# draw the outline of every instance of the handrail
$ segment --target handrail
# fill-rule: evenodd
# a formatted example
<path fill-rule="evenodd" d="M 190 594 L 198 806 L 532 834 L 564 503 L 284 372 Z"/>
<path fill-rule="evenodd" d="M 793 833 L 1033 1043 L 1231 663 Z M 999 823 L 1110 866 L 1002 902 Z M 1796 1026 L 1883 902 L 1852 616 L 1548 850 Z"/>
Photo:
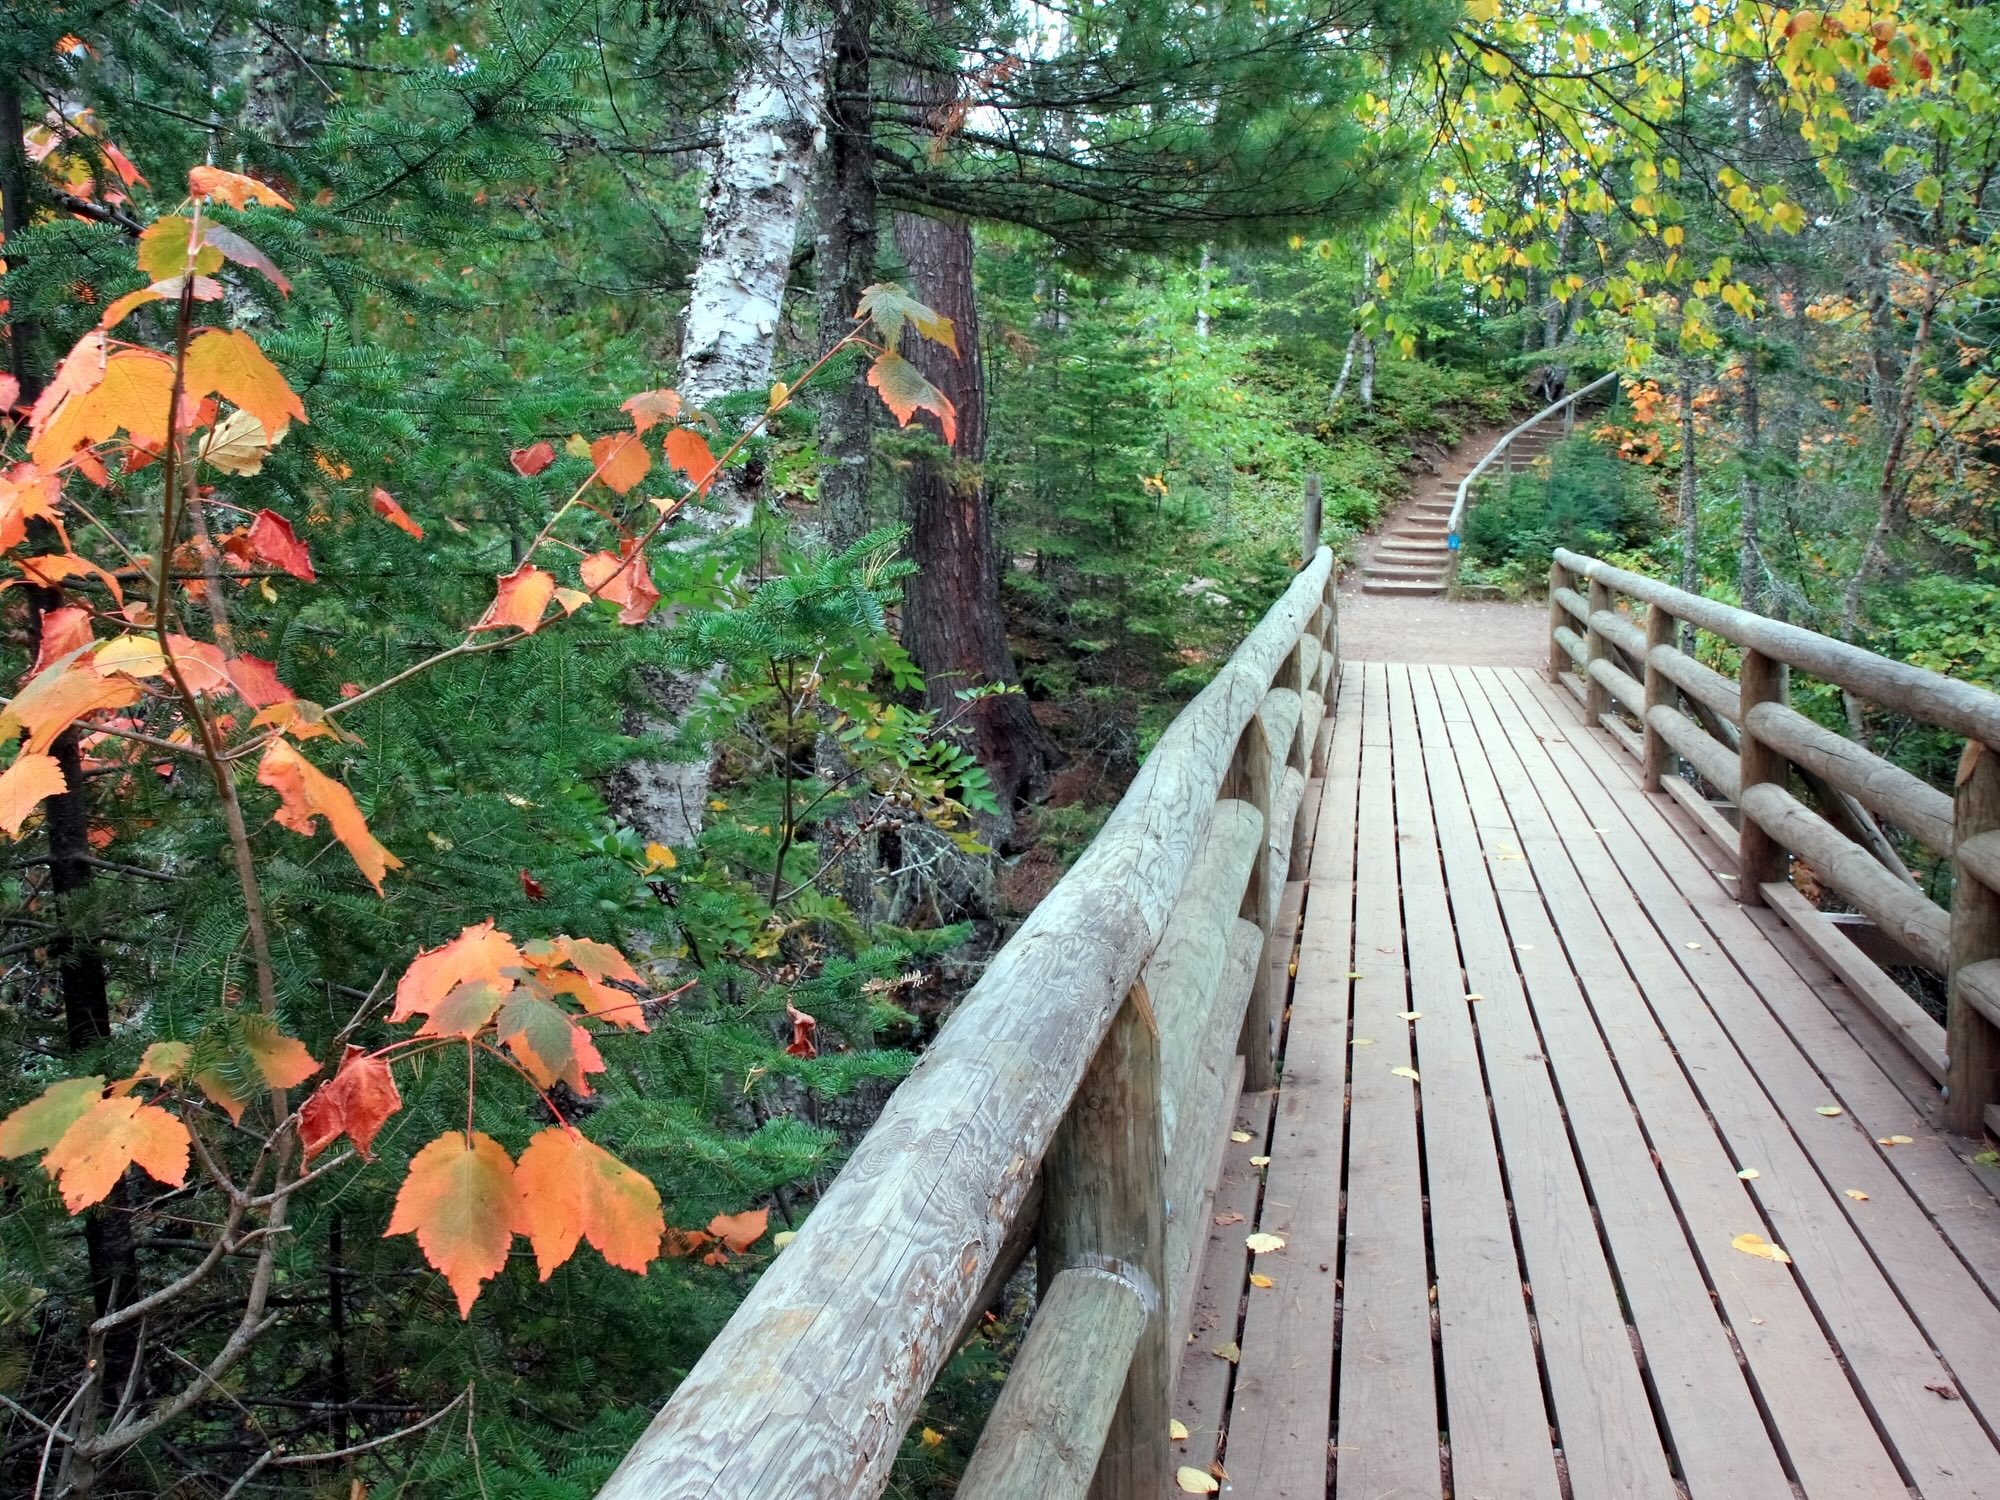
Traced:
<path fill-rule="evenodd" d="M 2000 695 L 1558 548 L 1550 568 L 1550 677 L 1580 698 L 1588 722 L 1603 725 L 1642 761 L 1645 790 L 1674 795 L 1735 860 L 1735 893 L 1744 903 L 1770 905 L 1944 1088 L 1943 1123 L 1964 1134 L 2000 1128 L 2000 994 L 1990 982 L 2000 967 Z M 1951 796 L 1789 708 L 1788 668 L 1795 668 L 1851 694 L 1967 739 Z M 1801 858 L 1889 941 L 1891 960 L 1931 969 L 1947 981 L 1947 1017 L 1942 1027 L 1791 886 L 1792 865 Z M 1951 862 L 1955 881 L 1948 911 L 1914 886 L 1872 820 L 1879 815 Z M 1676 635 L 1691 625 L 1741 648 L 1739 675 L 1733 681 L 1682 651 Z M 1667 768 L 1678 757 L 1736 808 L 1735 826 Z M 1621 597 L 1646 605 L 1643 634 L 1616 606 Z M 1816 807 L 1792 794 L 1794 780 Z"/>
<path fill-rule="evenodd" d="M 1098 836 L 988 966 L 801 1227 L 607 1482 L 601 1499 L 813 1500 L 878 1496 L 917 1408 L 1021 1242 L 1040 1168 L 1040 1274 L 1046 1291 L 1070 1267 L 1108 1271 L 1125 1282 L 1146 1315 L 1108 1432 L 1099 1477 L 1118 1495 L 1156 1494 L 1167 1485 L 1168 1400 L 1179 1325 L 1198 1275 L 1214 1152 L 1234 1103 L 1225 1080 L 1239 1051 L 1247 1087 L 1268 1087 L 1281 995 L 1271 994 L 1271 936 L 1306 778 L 1322 760 L 1338 648 L 1330 550 L 1321 546 L 1212 682 L 1174 719 Z M 1107 1357 L 1129 1336 L 1130 1300 L 1072 1279 L 1064 1313 L 1036 1336 L 1035 1371 Z M 1102 1392 L 1081 1393 L 1057 1428 L 1102 1421 Z M 1015 1426 L 1011 1459 L 985 1458 L 980 1472 L 1013 1472 L 1032 1461 Z M 1162 1079 L 1188 1079 L 1170 1130 L 1163 1120 Z M 1090 1331 L 1097 1343 L 1048 1351 L 1064 1329 Z M 1204 922 L 1222 934 L 1204 946 L 1193 929 Z M 1243 819 L 1263 826 L 1245 842 Z"/>
<path fill-rule="evenodd" d="M 1448 541 L 1455 553 L 1461 533 L 1461 525 L 1473 483 L 1508 449 L 1515 440 L 1550 417 L 1562 412 L 1588 395 L 1617 379 L 1622 372 L 1614 371 L 1594 380 L 1527 419 L 1503 436 L 1481 459 L 1459 484 L 1447 525 Z"/>

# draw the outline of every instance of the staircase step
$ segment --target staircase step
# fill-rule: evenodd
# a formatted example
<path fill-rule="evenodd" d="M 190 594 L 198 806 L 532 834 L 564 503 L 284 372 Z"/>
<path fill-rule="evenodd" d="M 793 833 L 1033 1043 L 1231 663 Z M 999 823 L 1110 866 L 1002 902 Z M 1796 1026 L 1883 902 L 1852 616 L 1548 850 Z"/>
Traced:
<path fill-rule="evenodd" d="M 1382 595 L 1396 595 L 1410 597 L 1436 597 L 1445 594 L 1445 585 L 1441 582 L 1407 582 L 1382 579 L 1364 578 L 1362 588 L 1363 593 Z"/>
<path fill-rule="evenodd" d="M 1450 550 L 1443 540 L 1429 541 L 1398 537 L 1384 538 L 1377 552 L 1396 552 L 1425 557 L 1443 558 Z"/>
<path fill-rule="evenodd" d="M 1369 562 L 1362 570 L 1368 576 L 1379 576 L 1429 579 L 1442 577 L 1447 570 L 1443 565 L 1435 564 Z"/>

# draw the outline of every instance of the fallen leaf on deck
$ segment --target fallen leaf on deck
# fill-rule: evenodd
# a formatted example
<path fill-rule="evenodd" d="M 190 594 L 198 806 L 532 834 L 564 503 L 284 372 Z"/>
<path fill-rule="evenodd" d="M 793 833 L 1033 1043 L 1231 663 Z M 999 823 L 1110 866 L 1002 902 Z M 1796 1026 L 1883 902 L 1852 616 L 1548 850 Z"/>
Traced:
<path fill-rule="evenodd" d="M 1845 1196 L 1856 1201 L 1869 1201 L 1869 1194 L 1859 1189 L 1852 1188 L 1843 1190 Z"/>
<path fill-rule="evenodd" d="M 1246 1236 L 1245 1245 L 1254 1254 L 1271 1253 L 1283 1248 L 1286 1242 L 1282 1237 L 1267 1233 L 1259 1232 Z"/>
<path fill-rule="evenodd" d="M 1690 940 L 1685 942 L 1684 946 L 1692 950 L 1701 950 L 1702 944 L 1696 941 Z"/>
<path fill-rule="evenodd" d="M 1259 1167 L 1264 1167 L 1270 1165 L 1271 1157 L 1267 1155 L 1259 1155 L 1249 1159 L 1251 1165 Z"/>
<path fill-rule="evenodd" d="M 1230 1138 L 1233 1142 L 1242 1143 L 1250 1142 L 1253 1137 L 1249 1132 L 1241 1130 L 1233 1130 L 1230 1134 Z"/>
<path fill-rule="evenodd" d="M 1350 1044 L 1352 1047 L 1362 1047 L 1375 1045 L 1375 1041 L 1371 1038 L 1355 1037 Z"/>
<path fill-rule="evenodd" d="M 1421 1011 L 1411 1010 L 1400 1013 L 1400 1018 L 1410 1022 L 1421 1018 Z"/>
<path fill-rule="evenodd" d="M 1475 992 L 1467 994 L 1464 998 L 1468 1002 L 1480 1002 L 1485 998 L 1482 992 Z"/>
<path fill-rule="evenodd" d="M 1172 1419 L 1170 1423 L 1170 1440 L 1177 1441 L 1186 1441 L 1190 1435 L 1189 1430 L 1179 1419 Z"/>
<path fill-rule="evenodd" d="M 1177 1486 L 1185 1493 L 1194 1494 L 1213 1494 L 1219 1491 L 1219 1483 L 1211 1476 L 1204 1471 L 1190 1466 L 1181 1466 L 1177 1472 L 1176 1477 Z"/>
<path fill-rule="evenodd" d="M 1732 1239 L 1732 1247 L 1741 1252 L 1783 1264 L 1792 1264 L 1792 1258 L 1779 1247 L 1765 1240 L 1761 1235 L 1754 1233 L 1743 1233 Z"/>
<path fill-rule="evenodd" d="M 1398 1066 L 1391 1070 L 1394 1075 L 1407 1078 L 1414 1082 L 1420 1081 L 1420 1076 L 1414 1068 Z"/>
<path fill-rule="evenodd" d="M 1350 970 L 1346 977 L 1351 980 L 1360 980 L 1363 976 L 1360 971 Z"/>
<path fill-rule="evenodd" d="M 1251 1273 L 1248 1279 L 1252 1286 L 1261 1289 L 1269 1289 L 1275 1285 L 1274 1279 L 1261 1273 Z"/>
<path fill-rule="evenodd" d="M 1933 1392 L 1947 1400 L 1961 1400 L 1960 1394 L 1952 1384 L 1946 1381 L 1926 1383 L 1925 1389 Z"/>
<path fill-rule="evenodd" d="M 1972 1161 L 1976 1164 L 1991 1167 L 2000 1167 L 2000 1151 L 1984 1151 L 1973 1156 Z"/>
<path fill-rule="evenodd" d="M 1878 1138 L 1878 1144 L 1889 1146 L 1913 1144 L 1913 1137 L 1899 1134 Z"/>
<path fill-rule="evenodd" d="M 1515 943 L 1515 947 L 1517 951 L 1533 951 L 1533 945 L 1524 943 Z"/>
<path fill-rule="evenodd" d="M 1215 1347 L 1211 1352 L 1217 1357 L 1225 1360 L 1233 1364 L 1240 1362 L 1241 1352 L 1239 1346 L 1233 1341 L 1227 1341 Z"/>
<path fill-rule="evenodd" d="M 1757 1169 L 1746 1167 L 1737 1173 L 1738 1177 L 1746 1181 L 1759 1179 L 1760 1174 Z"/>
<path fill-rule="evenodd" d="M 1832 1105 L 1815 1107 L 1815 1113 L 1825 1117 L 1838 1117 L 1844 1113 L 1843 1107 Z"/>
<path fill-rule="evenodd" d="M 1244 1216 L 1239 1212 L 1232 1211 L 1214 1216 L 1214 1222 L 1218 1227 L 1223 1227 L 1244 1222 Z"/>

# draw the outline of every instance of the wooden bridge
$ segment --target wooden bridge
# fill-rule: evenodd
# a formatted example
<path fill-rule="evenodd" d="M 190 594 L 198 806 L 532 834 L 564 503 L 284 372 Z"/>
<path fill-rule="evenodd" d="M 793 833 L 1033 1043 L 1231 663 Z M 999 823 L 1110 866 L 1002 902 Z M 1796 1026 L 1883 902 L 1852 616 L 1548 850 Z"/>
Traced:
<path fill-rule="evenodd" d="M 810 1217 L 608 1484 L 608 1497 L 874 1497 L 942 1364 L 1032 1245 L 1043 1295 L 959 1496 L 1148 1500 L 1213 1487 L 1248 1500 L 1535 1500 L 2000 1497 L 2000 1174 L 1985 1144 L 2000 1068 L 2000 698 L 1563 552 L 1552 576 L 1550 673 L 1341 661 L 1328 553 L 1321 549 L 1211 685 L 1169 729 L 1096 842 L 997 957 Z M 1967 745 L 1950 797 L 1786 706 L 1788 668 Z M 1897 857 L 1920 844 L 1942 857 L 1949 903 L 1934 902 Z M 1948 988 L 1949 1025 L 1937 1023 L 1888 970 Z"/>

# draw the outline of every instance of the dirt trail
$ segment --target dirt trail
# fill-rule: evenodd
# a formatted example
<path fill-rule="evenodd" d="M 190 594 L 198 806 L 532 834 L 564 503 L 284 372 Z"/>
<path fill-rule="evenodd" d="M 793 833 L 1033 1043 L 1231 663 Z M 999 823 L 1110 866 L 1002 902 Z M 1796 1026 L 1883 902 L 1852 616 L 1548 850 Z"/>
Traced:
<path fill-rule="evenodd" d="M 1493 666 L 1539 666 L 1545 662 L 1548 648 L 1546 607 L 1538 603 L 1518 604 L 1487 601 L 1455 602 L 1444 596 L 1365 593 L 1362 588 L 1362 568 L 1358 562 L 1343 573 L 1339 593 L 1341 653 L 1346 660 Z M 1412 485 L 1412 494 L 1360 542 L 1361 559 L 1372 557 L 1384 538 L 1404 529 L 1412 512 L 1424 506 L 1435 485 L 1427 476 Z M 1505 431 L 1498 429 L 1470 434 L 1437 463 L 1439 474 L 1455 476 L 1466 471 Z"/>

